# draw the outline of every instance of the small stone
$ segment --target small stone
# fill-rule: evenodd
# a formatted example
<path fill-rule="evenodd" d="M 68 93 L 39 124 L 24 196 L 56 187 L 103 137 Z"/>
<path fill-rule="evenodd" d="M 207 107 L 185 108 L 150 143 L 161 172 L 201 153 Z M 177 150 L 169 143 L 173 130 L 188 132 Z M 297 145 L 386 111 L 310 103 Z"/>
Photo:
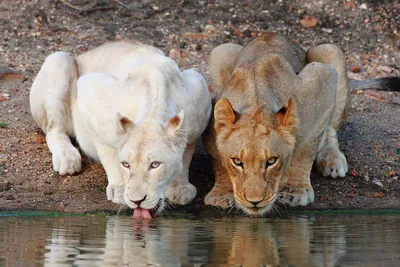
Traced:
<path fill-rule="evenodd" d="M 373 194 L 373 198 L 380 198 L 385 197 L 385 193 L 381 192 L 377 193 L 375 193 Z"/>
<path fill-rule="evenodd" d="M 204 30 L 204 32 L 209 33 L 215 33 L 217 29 L 216 28 L 214 25 L 209 24 L 207 25 L 206 26 Z"/>
<path fill-rule="evenodd" d="M 188 51 L 184 50 L 182 50 L 181 54 L 182 58 L 188 59 L 189 57 L 190 59 L 190 53 Z"/>
<path fill-rule="evenodd" d="M 355 9 L 357 8 L 357 4 L 355 2 L 351 1 L 347 2 L 345 2 L 344 5 L 346 8 L 350 8 Z"/>
<path fill-rule="evenodd" d="M 367 9 L 367 5 L 364 3 L 360 5 L 360 9 L 365 9 L 363 10 Z"/>
<path fill-rule="evenodd" d="M 383 186 L 382 182 L 378 179 L 374 178 L 372 182 L 376 185 L 380 187 L 384 187 Z"/>
<path fill-rule="evenodd" d="M 303 28 L 313 28 L 317 26 L 318 25 L 318 21 L 315 17 L 311 16 L 306 16 L 304 19 L 300 20 L 300 23 Z"/>
<path fill-rule="evenodd" d="M 216 34 L 203 32 L 204 33 L 197 33 L 187 32 L 183 34 L 183 38 L 188 39 L 192 39 L 196 40 L 214 38 L 217 36 Z"/>
<path fill-rule="evenodd" d="M 353 73 L 357 73 L 360 72 L 361 68 L 358 66 L 352 65 L 350 68 L 350 69 Z"/>
<path fill-rule="evenodd" d="M 171 49 L 169 53 L 169 57 L 173 59 L 180 59 L 181 57 L 181 51 L 179 49 L 175 48 Z"/>
<path fill-rule="evenodd" d="M 14 113 L 16 110 L 17 109 L 9 109 L 7 112 L 10 114 Z"/>
<path fill-rule="evenodd" d="M 58 208 L 57 206 L 58 211 L 64 211 L 66 206 L 64 202 L 61 202 L 58 206 Z"/>
<path fill-rule="evenodd" d="M 328 33 L 332 33 L 334 31 L 332 29 L 326 28 L 322 28 L 323 31 Z"/>
<path fill-rule="evenodd" d="M 83 34 L 85 35 L 81 35 L 77 38 L 80 40 L 84 40 L 88 38 L 89 38 L 90 35 L 88 34 Z"/>
<path fill-rule="evenodd" d="M 387 66 L 378 66 L 378 68 L 376 68 L 380 71 L 383 71 L 389 73 L 393 72 L 392 71 L 392 68 Z"/>

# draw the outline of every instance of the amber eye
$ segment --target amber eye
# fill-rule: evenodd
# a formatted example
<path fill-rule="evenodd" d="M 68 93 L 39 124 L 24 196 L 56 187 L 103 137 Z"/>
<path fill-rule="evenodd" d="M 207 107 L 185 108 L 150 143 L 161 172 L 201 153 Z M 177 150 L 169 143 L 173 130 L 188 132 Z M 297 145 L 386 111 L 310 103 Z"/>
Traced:
<path fill-rule="evenodd" d="M 159 167 L 161 164 L 161 162 L 155 161 L 151 163 L 150 166 L 151 169 L 155 169 Z"/>
<path fill-rule="evenodd" d="M 268 159 L 267 158 L 266 166 L 267 168 L 275 164 L 276 163 L 278 158 L 276 157 L 272 157 Z"/>
<path fill-rule="evenodd" d="M 130 164 L 128 162 L 124 161 L 122 162 L 121 163 L 121 164 L 124 168 L 129 169 L 130 169 Z"/>
<path fill-rule="evenodd" d="M 231 162 L 235 165 L 241 167 L 243 166 L 243 164 L 241 160 L 237 158 L 231 158 Z"/>

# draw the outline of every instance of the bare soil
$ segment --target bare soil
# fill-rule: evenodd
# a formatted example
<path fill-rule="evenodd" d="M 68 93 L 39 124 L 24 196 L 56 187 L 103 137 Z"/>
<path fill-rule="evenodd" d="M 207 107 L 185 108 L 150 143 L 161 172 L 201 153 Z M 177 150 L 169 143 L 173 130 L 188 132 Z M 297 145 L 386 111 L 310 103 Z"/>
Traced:
<path fill-rule="evenodd" d="M 206 60 L 213 47 L 226 42 L 233 42 L 244 45 L 262 31 L 275 31 L 288 36 L 306 49 L 312 45 L 323 43 L 335 43 L 343 49 L 347 58 L 350 79 L 367 79 L 390 76 L 400 76 L 400 34 L 400 6 L 398 1 L 344 1 L 284 0 L 264 1 L 260 0 L 238 1 L 145 0 L 141 1 L 81 0 L 20 0 L 16 1 L 0 0 L 0 67 L 8 67 L 26 77 L 23 82 L 7 82 L 0 80 L 0 210 L 38 210 L 80 212 L 117 211 L 120 207 L 105 200 L 106 175 L 100 164 L 84 159 L 82 172 L 72 176 L 60 176 L 52 170 L 50 153 L 46 145 L 44 136 L 30 115 L 29 102 L 29 90 L 34 78 L 47 55 L 56 51 L 64 51 L 77 55 L 108 41 L 123 39 L 135 39 L 158 47 L 176 60 L 182 69 L 196 68 L 208 79 Z M 368 91 L 353 93 L 349 120 L 340 135 L 340 144 L 348 160 L 350 171 L 345 179 L 324 178 L 313 172 L 312 181 L 316 195 L 315 202 L 306 209 L 361 209 L 400 208 L 399 154 L 400 144 L 400 94 L 392 92 Z M 189 212 L 198 212 L 204 208 L 203 199 L 213 184 L 212 162 L 199 143 L 190 171 L 190 180 L 197 186 L 199 193 L 194 202 L 184 209 Z M 316 19 L 318 24 L 312 28 L 303 28 L 299 21 L 307 16 L 312 16 L 311 22 Z"/>

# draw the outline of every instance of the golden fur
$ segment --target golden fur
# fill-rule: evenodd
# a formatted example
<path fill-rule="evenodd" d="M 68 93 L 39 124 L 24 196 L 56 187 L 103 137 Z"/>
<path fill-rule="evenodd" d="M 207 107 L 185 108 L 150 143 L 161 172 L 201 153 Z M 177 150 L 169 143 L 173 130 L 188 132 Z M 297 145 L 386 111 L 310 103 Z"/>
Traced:
<path fill-rule="evenodd" d="M 243 48 L 234 44 L 224 44 L 215 48 L 210 55 L 209 65 L 214 97 L 214 115 L 204 136 L 205 145 L 213 160 L 216 181 L 213 189 L 205 198 L 205 204 L 225 207 L 235 205 L 250 214 L 259 215 L 269 211 L 277 199 L 292 206 L 305 205 L 314 201 L 314 194 L 310 181 L 310 173 L 315 157 L 321 172 L 325 175 L 344 176 L 347 171 L 347 163 L 338 146 L 336 132 L 344 122 L 347 112 L 349 93 L 344 57 L 340 49 L 333 45 L 322 45 L 314 47 L 305 52 L 297 45 L 286 38 L 273 33 L 265 33 Z"/>

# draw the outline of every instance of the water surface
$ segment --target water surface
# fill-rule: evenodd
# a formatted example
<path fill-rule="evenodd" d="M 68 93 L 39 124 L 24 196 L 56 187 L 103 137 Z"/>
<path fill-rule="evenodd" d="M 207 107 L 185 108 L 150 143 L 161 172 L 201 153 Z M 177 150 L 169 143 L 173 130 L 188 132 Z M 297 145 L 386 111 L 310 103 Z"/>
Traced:
<path fill-rule="evenodd" d="M 0 266 L 206 266 L 375 266 L 400 266 L 400 215 L 317 215 L 315 216 L 289 216 L 281 218 L 260 219 L 246 218 L 204 218 L 198 219 L 160 218 L 152 220 L 133 220 L 126 216 L 75 216 L 71 217 L 25 216 L 12 216 L 0 217 Z"/>

